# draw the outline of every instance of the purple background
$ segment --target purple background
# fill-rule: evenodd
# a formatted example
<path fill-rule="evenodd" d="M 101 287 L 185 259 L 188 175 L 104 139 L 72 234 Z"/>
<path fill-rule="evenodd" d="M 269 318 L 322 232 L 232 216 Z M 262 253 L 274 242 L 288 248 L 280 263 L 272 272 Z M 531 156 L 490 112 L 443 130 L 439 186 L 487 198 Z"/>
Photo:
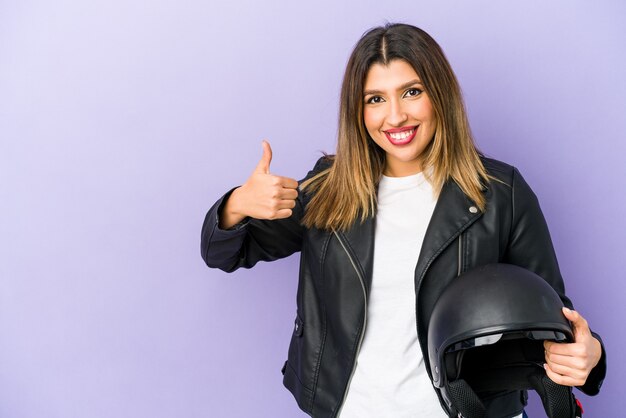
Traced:
<path fill-rule="evenodd" d="M 200 258 L 199 235 L 205 211 L 225 190 L 244 181 L 261 156 L 261 138 L 269 138 L 274 151 L 273 173 L 301 178 L 323 151 L 334 152 L 339 84 L 351 48 L 366 29 L 389 20 L 416 24 L 431 33 L 444 48 L 461 82 L 478 144 L 486 154 L 517 165 L 536 192 L 548 220 L 570 297 L 595 330 L 601 334 L 609 351 L 609 373 L 599 397 L 581 396 L 589 417 L 615 417 L 625 411 L 622 350 L 626 343 L 624 324 L 625 191 L 626 73 L 626 7 L 623 1 L 393 1 L 306 2 L 165 0 L 24 1 L 0 3 L 0 416 L 9 418 L 212 417 L 302 417 L 291 395 L 282 387 L 280 369 L 286 357 L 294 314 L 298 256 L 229 275 L 206 267 Z M 531 416 L 542 416 L 534 399 Z"/>

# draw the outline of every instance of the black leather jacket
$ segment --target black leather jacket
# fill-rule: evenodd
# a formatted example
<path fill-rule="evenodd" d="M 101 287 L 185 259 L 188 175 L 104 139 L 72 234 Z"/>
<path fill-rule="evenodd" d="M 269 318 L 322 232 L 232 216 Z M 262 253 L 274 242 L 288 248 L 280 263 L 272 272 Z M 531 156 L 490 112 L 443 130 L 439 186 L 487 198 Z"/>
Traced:
<path fill-rule="evenodd" d="M 344 400 L 367 322 L 367 303 L 371 286 L 374 244 L 375 218 L 369 218 L 363 224 L 356 222 L 350 230 L 342 232 L 305 228 L 299 224 L 310 196 L 300 192 L 292 216 L 286 219 L 271 221 L 249 219 L 228 230 L 218 228 L 218 216 L 230 192 L 214 204 L 206 216 L 202 230 L 201 251 L 207 265 L 231 272 L 241 267 L 250 268 L 260 260 L 271 261 L 301 251 L 299 282 L 297 293 L 297 313 L 287 359 L 283 368 L 284 384 L 292 393 L 303 411 L 314 417 L 336 417 Z M 491 181 L 484 191 L 487 201 L 486 211 L 480 212 L 453 181 L 444 184 L 428 227 L 415 271 L 417 333 L 428 373 L 427 328 L 433 306 L 445 287 L 463 271 L 484 264 L 502 262 L 523 266 L 544 278 L 558 293 L 566 306 L 574 308 L 567 297 L 548 229 L 535 195 L 516 169 L 499 161 L 483 158 L 488 173 L 501 181 Z M 526 401 L 526 392 L 504 392 L 484 401 L 490 417 L 508 417 L 521 413 Z M 580 390 L 590 395 L 598 394 L 606 369 L 604 346 L 602 358 Z M 332 162 L 323 156 L 305 179 L 329 166 Z M 441 395 L 437 393 L 443 408 L 449 412 Z"/>

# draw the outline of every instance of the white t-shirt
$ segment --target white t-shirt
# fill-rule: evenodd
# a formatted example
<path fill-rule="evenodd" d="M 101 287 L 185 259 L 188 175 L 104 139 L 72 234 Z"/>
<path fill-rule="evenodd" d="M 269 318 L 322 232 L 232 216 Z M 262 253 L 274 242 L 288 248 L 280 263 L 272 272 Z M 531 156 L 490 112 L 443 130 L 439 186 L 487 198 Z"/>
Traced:
<path fill-rule="evenodd" d="M 425 233 L 436 203 L 432 187 L 421 172 L 414 175 L 403 177 L 382 177 L 378 191 L 378 204 L 376 222 L 372 284 L 367 307 L 367 325 L 346 398 L 340 413 L 341 418 L 394 417 L 446 417 L 425 368 L 417 336 L 414 273 Z"/>

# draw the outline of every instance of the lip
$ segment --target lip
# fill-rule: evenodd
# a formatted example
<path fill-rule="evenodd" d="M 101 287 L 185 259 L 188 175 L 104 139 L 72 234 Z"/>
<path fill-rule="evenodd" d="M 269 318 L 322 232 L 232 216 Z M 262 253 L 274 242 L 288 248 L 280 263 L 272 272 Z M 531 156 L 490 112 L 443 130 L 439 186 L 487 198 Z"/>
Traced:
<path fill-rule="evenodd" d="M 414 139 L 419 128 L 419 124 L 414 126 L 410 126 L 399 128 L 394 128 L 383 131 L 388 140 L 394 145 L 405 145 L 409 143 Z M 413 134 L 403 139 L 392 138 L 391 134 L 406 132 L 413 130 Z"/>

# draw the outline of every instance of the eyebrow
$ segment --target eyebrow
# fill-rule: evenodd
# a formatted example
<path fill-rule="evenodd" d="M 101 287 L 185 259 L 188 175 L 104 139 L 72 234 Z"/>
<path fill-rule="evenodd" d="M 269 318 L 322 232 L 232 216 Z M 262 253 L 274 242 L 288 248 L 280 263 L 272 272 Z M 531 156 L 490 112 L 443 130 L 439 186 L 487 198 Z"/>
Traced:
<path fill-rule="evenodd" d="M 397 90 L 403 90 L 409 87 L 416 85 L 422 85 L 420 81 L 421 80 L 415 79 L 401 85 Z M 375 94 L 383 94 L 383 92 L 379 90 L 367 90 L 363 92 L 364 96 Z"/>

